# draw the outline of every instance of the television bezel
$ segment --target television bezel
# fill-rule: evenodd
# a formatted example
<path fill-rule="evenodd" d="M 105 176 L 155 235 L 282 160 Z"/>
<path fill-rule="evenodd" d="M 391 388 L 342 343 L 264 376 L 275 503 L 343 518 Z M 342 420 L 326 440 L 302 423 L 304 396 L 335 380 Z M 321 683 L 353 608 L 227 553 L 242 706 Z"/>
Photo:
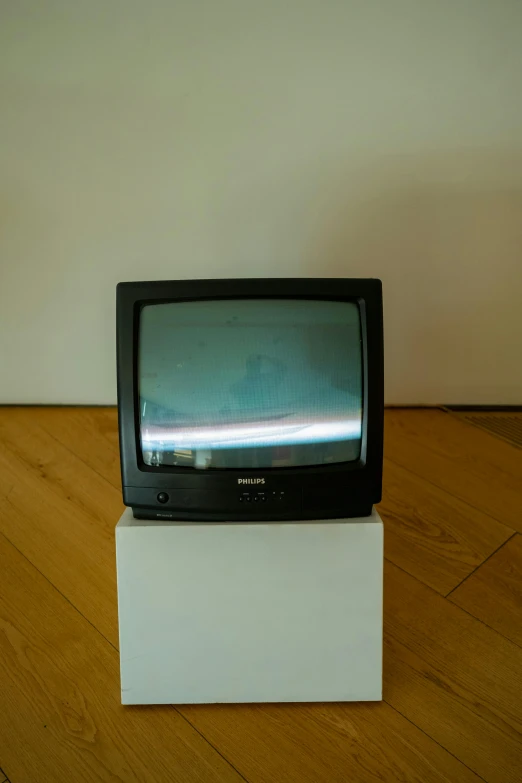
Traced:
<path fill-rule="evenodd" d="M 292 480 L 294 487 L 296 481 L 310 482 L 348 478 L 355 473 L 367 488 L 373 504 L 379 501 L 382 477 L 383 425 L 383 352 L 382 285 L 379 279 L 347 278 L 247 278 L 128 282 L 117 285 L 117 379 L 121 469 L 124 500 L 127 504 L 127 488 L 152 488 L 158 492 L 182 488 L 236 490 L 238 477 L 266 476 Z M 359 460 L 322 465 L 247 469 L 199 469 L 188 467 L 146 465 L 142 460 L 140 438 L 138 368 L 140 312 L 147 305 L 176 302 L 233 299 L 275 299 L 290 299 L 348 301 L 357 303 L 360 311 L 363 378 L 363 406 L 361 451 Z"/>

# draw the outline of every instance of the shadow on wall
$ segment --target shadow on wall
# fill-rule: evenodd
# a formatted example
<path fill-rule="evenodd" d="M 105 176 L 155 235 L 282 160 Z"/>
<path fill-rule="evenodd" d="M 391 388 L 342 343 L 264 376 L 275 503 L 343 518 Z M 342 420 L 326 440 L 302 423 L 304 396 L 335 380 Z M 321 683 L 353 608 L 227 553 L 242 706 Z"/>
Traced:
<path fill-rule="evenodd" d="M 307 267 L 316 274 L 321 258 L 324 276 L 375 276 L 383 279 L 385 298 L 387 398 L 392 401 L 402 397 L 405 386 L 416 390 L 411 403 L 456 401 L 462 393 L 466 402 L 498 401 L 499 391 L 495 376 L 499 367 L 501 376 L 511 378 L 514 387 L 506 392 L 513 402 L 522 402 L 522 363 L 516 360 L 522 353 L 522 152 L 506 155 L 481 152 L 450 152 L 429 158 L 404 157 L 376 173 L 370 172 L 356 178 L 362 185 L 358 203 L 354 203 L 353 176 L 349 178 L 348 198 L 338 192 L 338 202 L 322 225 Z M 461 379 L 460 385 L 452 386 L 452 378 Z M 453 389 L 453 399 L 448 400 L 448 388 Z M 462 383 L 464 364 L 466 383 Z"/>

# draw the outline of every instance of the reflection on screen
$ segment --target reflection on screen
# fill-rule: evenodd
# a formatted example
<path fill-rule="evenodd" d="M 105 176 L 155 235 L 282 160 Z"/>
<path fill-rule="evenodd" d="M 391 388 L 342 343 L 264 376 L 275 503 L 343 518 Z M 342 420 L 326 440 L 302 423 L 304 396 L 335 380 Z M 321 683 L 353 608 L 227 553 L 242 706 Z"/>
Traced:
<path fill-rule="evenodd" d="M 172 465 L 199 468 L 256 468 L 316 465 L 356 460 L 360 456 L 362 419 L 362 373 L 360 313 L 356 303 L 344 302 L 275 299 L 243 300 L 236 299 L 146 305 L 141 310 L 139 342 L 139 370 L 140 437 L 144 463 L 151 466 Z"/>

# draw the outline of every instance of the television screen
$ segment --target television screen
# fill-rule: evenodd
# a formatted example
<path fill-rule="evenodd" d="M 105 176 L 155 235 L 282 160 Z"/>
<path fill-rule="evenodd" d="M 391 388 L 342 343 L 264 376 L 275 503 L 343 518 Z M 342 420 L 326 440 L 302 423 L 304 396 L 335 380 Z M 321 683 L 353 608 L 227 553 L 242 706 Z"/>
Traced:
<path fill-rule="evenodd" d="M 138 374 L 140 441 L 144 464 L 151 466 L 174 466 L 201 469 L 245 469 L 311 466 L 359 460 L 361 449 L 363 404 L 363 384 L 360 309 L 355 302 L 280 299 L 229 299 L 174 302 L 144 305 L 141 310 L 139 329 Z"/>

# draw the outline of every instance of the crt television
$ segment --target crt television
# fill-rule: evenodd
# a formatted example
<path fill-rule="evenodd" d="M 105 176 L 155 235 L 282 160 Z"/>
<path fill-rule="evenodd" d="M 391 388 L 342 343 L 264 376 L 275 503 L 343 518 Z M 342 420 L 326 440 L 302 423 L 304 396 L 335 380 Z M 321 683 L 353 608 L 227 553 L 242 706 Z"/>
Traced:
<path fill-rule="evenodd" d="M 117 348 L 119 428 L 123 497 L 136 518 L 199 521 L 271 521 L 368 516 L 381 497 L 383 434 L 383 342 L 381 281 L 374 279 L 251 279 L 187 280 L 120 283 L 117 287 Z"/>

